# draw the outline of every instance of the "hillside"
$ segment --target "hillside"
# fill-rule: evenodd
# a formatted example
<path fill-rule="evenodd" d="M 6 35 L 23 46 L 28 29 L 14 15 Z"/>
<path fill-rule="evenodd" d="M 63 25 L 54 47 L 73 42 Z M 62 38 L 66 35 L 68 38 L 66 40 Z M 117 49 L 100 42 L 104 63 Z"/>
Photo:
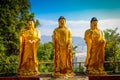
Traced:
<path fill-rule="evenodd" d="M 80 37 L 74 37 L 73 35 L 72 39 L 73 45 L 76 46 L 85 46 L 86 45 L 84 39 Z M 41 43 L 51 42 L 52 40 L 52 36 L 41 36 Z"/>
<path fill-rule="evenodd" d="M 81 37 L 74 37 L 73 35 L 72 40 L 73 46 L 78 46 L 77 51 L 76 49 L 77 54 L 79 52 L 85 52 L 86 50 L 86 45 L 84 39 Z M 41 36 L 41 43 L 51 42 L 52 40 L 52 36 Z"/>

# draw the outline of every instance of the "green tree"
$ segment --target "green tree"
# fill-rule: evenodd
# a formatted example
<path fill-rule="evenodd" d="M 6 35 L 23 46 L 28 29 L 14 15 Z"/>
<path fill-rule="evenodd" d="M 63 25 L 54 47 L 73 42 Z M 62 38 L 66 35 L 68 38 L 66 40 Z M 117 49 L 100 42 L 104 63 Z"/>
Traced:
<path fill-rule="evenodd" d="M 2 75 L 5 76 L 9 75 L 13 73 L 16 73 L 17 71 L 18 65 L 14 63 L 17 63 L 18 61 L 18 56 L 17 55 L 7 56 L 3 53 L 1 53 L 0 56 L 0 73 L 4 73 L 2 74 L 0 74 L 1 77 Z"/>
<path fill-rule="evenodd" d="M 0 50 L 2 53 L 6 53 L 6 55 L 9 55 L 19 53 L 19 42 L 18 38 L 19 38 L 20 31 L 22 28 L 26 28 L 27 26 L 27 20 L 30 18 L 34 18 L 34 13 L 30 14 L 30 1 L 28 0 L 13 0 L 15 1 L 11 0 L 1 0 L 0 3 Z M 36 27 L 37 26 L 40 24 L 38 20 L 36 20 L 35 23 Z"/>
<path fill-rule="evenodd" d="M 54 52 L 52 51 L 54 50 L 53 47 L 53 43 L 52 42 L 48 42 L 48 43 L 41 44 L 41 42 L 38 47 L 38 53 L 37 51 L 38 56 L 38 60 L 42 62 L 44 61 L 45 62 L 49 62 L 53 61 Z"/>
<path fill-rule="evenodd" d="M 110 64 L 106 64 L 107 65 L 106 67 L 108 67 L 109 66 L 111 69 L 113 69 L 114 72 L 116 68 L 115 67 L 117 67 L 117 66 L 116 64 L 115 61 L 117 61 L 120 60 L 120 54 L 119 54 L 120 53 L 120 34 L 119 33 L 117 33 L 118 28 L 115 28 L 113 31 L 112 29 L 108 29 L 103 32 L 105 33 L 105 39 L 106 39 L 107 43 L 106 43 L 106 49 L 105 49 L 105 59 L 106 61 L 110 61 L 113 62 L 113 63 Z M 109 68 L 106 68 L 106 69 L 109 69 Z M 110 65 L 110 66 L 109 65 Z"/>
<path fill-rule="evenodd" d="M 38 47 L 37 54 L 39 62 L 53 62 L 53 60 L 54 52 L 52 51 L 54 51 L 53 44 L 52 42 L 48 42 L 48 43 L 41 44 L 41 42 Z M 40 72 L 52 72 L 53 70 L 53 64 L 40 64 L 38 69 L 39 69 Z"/>

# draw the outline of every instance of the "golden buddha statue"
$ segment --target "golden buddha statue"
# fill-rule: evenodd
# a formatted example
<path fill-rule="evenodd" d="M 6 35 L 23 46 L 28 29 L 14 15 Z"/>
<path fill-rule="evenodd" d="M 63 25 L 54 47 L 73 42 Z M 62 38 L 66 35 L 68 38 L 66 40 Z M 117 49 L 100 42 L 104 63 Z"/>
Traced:
<path fill-rule="evenodd" d="M 107 73 L 104 71 L 104 66 L 103 68 L 104 64 L 104 51 L 106 42 L 104 37 L 104 33 L 99 29 L 98 29 L 97 25 L 98 21 L 96 17 L 93 17 L 91 20 L 90 27 L 91 25 L 91 28 L 85 31 L 85 36 L 84 38 L 86 42 L 87 46 L 87 56 L 85 61 L 85 65 L 87 69 L 85 72 L 86 74 L 93 75 L 103 75 Z"/>
<path fill-rule="evenodd" d="M 66 19 L 62 16 L 58 19 L 59 27 L 56 28 L 53 32 L 53 37 L 52 35 L 54 47 L 54 73 L 53 75 L 57 77 L 58 76 L 64 76 L 71 77 L 73 76 L 72 61 L 72 37 L 70 29 L 69 30 L 66 26 Z"/>
<path fill-rule="evenodd" d="M 34 28 L 34 23 L 31 19 L 29 22 L 28 20 L 28 30 L 21 30 L 20 36 L 19 40 L 20 38 L 20 49 L 19 60 L 19 64 L 18 69 L 17 76 L 24 77 L 31 76 L 35 76 L 39 74 L 38 70 L 38 66 L 37 53 L 37 47 L 39 43 L 40 39 L 40 37 L 37 29 Z"/>

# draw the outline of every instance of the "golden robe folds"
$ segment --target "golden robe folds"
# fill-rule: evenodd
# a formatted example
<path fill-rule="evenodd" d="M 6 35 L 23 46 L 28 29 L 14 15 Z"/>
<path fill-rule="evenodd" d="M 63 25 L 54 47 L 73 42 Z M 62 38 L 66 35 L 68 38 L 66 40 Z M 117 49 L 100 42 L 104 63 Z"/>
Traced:
<path fill-rule="evenodd" d="M 94 75 L 102 75 L 106 74 L 104 70 L 104 66 L 103 68 L 104 64 L 104 52 L 106 41 L 105 41 L 103 32 L 99 29 L 97 27 L 97 22 L 98 22 L 96 18 L 93 17 L 91 21 L 91 28 L 87 30 L 86 30 L 85 34 L 85 38 L 84 38 L 86 42 L 87 46 L 87 55 L 85 63 L 85 65 L 87 69 L 85 73 L 87 74 Z"/>
<path fill-rule="evenodd" d="M 38 75 L 38 66 L 37 55 L 36 53 L 38 44 L 40 39 L 39 36 L 37 29 L 34 29 L 34 25 L 32 21 L 29 21 L 28 24 L 28 30 L 22 30 L 20 36 L 20 53 L 19 62 L 19 66 L 17 75 L 20 76 L 31 76 Z"/>
<path fill-rule="evenodd" d="M 60 26 L 59 27 L 55 29 L 53 33 L 53 37 L 54 49 L 54 65 L 55 67 L 54 76 L 73 76 L 72 71 L 73 73 L 72 66 L 72 39 L 70 30 L 65 26 L 61 25 L 62 26 L 64 27 L 60 27 L 61 26 L 59 25 Z M 64 25 L 64 20 L 61 20 L 61 23 L 59 19 L 59 23 L 60 24 L 63 22 Z"/>

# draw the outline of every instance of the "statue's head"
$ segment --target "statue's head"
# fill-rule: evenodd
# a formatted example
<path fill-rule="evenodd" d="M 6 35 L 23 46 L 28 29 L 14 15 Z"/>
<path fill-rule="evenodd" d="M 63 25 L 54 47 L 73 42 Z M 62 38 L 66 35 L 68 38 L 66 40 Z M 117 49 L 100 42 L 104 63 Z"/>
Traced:
<path fill-rule="evenodd" d="M 34 29 L 34 22 L 32 18 L 31 17 L 28 21 L 28 29 Z"/>
<path fill-rule="evenodd" d="M 93 17 L 90 22 L 91 29 L 96 29 L 97 27 L 97 25 L 98 21 L 96 17 Z"/>
<path fill-rule="evenodd" d="M 66 18 L 65 20 L 64 16 L 60 16 L 58 20 L 59 25 L 60 29 L 61 27 L 65 27 L 66 25 Z"/>

